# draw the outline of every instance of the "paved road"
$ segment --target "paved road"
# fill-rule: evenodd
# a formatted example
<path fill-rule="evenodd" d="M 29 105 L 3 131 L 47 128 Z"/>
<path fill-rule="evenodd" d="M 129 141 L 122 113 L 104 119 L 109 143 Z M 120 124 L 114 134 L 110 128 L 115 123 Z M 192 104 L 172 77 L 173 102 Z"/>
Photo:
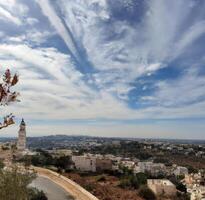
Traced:
<path fill-rule="evenodd" d="M 64 189 L 65 189 L 65 191 L 72 195 L 76 200 L 99 200 L 99 199 L 86 190 L 76 183 L 70 179 L 66 178 L 66 177 L 59 174 L 55 172 L 48 169 L 43 168 L 39 167 L 34 167 L 33 169 L 41 176 L 45 177 L 49 179 L 53 182 L 57 184 Z"/>
<path fill-rule="evenodd" d="M 73 198 L 70 198 L 67 192 L 62 188 L 56 184 L 54 183 L 50 180 L 47 178 L 38 176 L 32 183 L 31 186 L 36 188 L 40 190 L 43 190 L 48 198 L 48 200 L 70 200 Z"/>

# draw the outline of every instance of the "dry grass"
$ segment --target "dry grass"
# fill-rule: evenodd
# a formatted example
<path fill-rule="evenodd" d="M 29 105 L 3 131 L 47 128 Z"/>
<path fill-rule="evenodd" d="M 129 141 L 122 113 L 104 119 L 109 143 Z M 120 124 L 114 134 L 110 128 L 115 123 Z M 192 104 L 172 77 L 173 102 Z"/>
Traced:
<path fill-rule="evenodd" d="M 80 176 L 79 174 L 75 173 L 67 173 L 63 175 L 66 176 L 76 182 L 83 187 L 88 190 L 94 195 L 101 200 L 141 200 L 143 199 L 139 197 L 136 190 L 128 189 L 123 189 L 118 186 L 119 182 L 119 180 L 117 177 L 105 175 L 104 174 L 105 180 L 101 181 L 97 181 L 99 180 L 99 177 L 95 176 L 90 176 L 92 175 L 86 176 Z"/>

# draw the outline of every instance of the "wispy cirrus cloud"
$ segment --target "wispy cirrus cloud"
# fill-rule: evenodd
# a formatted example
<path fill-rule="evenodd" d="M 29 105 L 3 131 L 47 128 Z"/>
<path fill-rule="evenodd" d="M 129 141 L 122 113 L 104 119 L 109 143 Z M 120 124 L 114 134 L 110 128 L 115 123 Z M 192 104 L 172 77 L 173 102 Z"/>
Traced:
<path fill-rule="evenodd" d="M 3 70 L 9 66 L 20 73 L 21 81 L 18 88 L 21 92 L 22 102 L 5 109 L 5 112 L 15 111 L 19 116 L 23 116 L 30 120 L 85 120 L 110 121 L 119 120 L 118 127 L 128 127 L 127 121 L 138 120 L 161 120 L 197 118 L 205 118 L 204 69 L 205 60 L 203 59 L 204 49 L 203 45 L 205 33 L 204 25 L 205 15 L 203 11 L 205 5 L 203 1 L 184 0 L 180 1 L 174 0 L 169 2 L 160 0 L 143 1 L 129 0 L 119 0 L 116 7 L 116 2 L 108 0 L 70 0 L 68 4 L 67 0 L 59 0 L 54 2 L 50 0 L 29 1 L 17 0 L 9 0 L 9 2 L 0 2 L 0 24 L 4 24 L 0 33 L 0 62 Z M 138 126 L 129 127 L 133 135 L 135 129 L 143 130 Z M 116 127 L 111 129 L 113 134 L 120 130 Z M 96 125 L 94 133 L 100 132 Z M 85 126 L 90 130 L 95 127 Z M 145 131 L 148 135 L 151 131 Z M 124 119 L 125 124 L 121 125 Z"/>
<path fill-rule="evenodd" d="M 7 1 L 1 1 L 0 4 L 0 19 L 3 20 L 8 20 L 8 21 L 13 23 L 19 26 L 20 25 L 22 25 L 24 16 L 25 16 L 28 10 L 27 6 L 21 3 L 17 0 L 9 0 Z"/>
<path fill-rule="evenodd" d="M 6 20 L 6 19 L 18 25 L 21 25 L 21 21 L 17 18 L 14 16 L 9 12 L 1 7 L 0 8 L 0 19 L 2 19 Z"/>
<path fill-rule="evenodd" d="M 62 20 L 58 15 L 55 10 L 55 8 L 51 5 L 49 0 L 41 0 L 36 2 L 40 3 L 39 4 L 45 16 L 47 16 L 52 26 L 56 29 L 59 34 L 63 39 L 69 49 L 78 60 L 79 57 L 77 49 L 70 32 L 69 33 L 69 28 L 65 26 Z"/>

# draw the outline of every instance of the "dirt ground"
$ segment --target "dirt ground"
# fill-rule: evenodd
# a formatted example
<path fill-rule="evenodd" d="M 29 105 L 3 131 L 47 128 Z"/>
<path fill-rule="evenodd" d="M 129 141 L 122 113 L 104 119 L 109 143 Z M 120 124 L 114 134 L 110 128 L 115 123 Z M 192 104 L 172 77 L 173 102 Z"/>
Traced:
<path fill-rule="evenodd" d="M 66 173 L 62 175 L 64 175 L 77 183 L 83 187 L 94 195 L 101 200 L 141 200 L 143 199 L 139 197 L 136 190 L 128 189 L 123 189 L 118 186 L 119 182 L 118 178 L 117 178 L 113 176 L 103 175 L 103 180 L 99 180 L 100 176 L 80 176 L 79 174 L 75 173 Z"/>
<path fill-rule="evenodd" d="M 193 157 L 181 155 L 176 155 L 178 156 L 170 156 L 169 159 L 174 163 L 179 164 L 177 165 L 187 166 L 191 166 L 196 169 L 205 169 L 205 159 L 203 158 L 198 158 L 194 156 Z"/>

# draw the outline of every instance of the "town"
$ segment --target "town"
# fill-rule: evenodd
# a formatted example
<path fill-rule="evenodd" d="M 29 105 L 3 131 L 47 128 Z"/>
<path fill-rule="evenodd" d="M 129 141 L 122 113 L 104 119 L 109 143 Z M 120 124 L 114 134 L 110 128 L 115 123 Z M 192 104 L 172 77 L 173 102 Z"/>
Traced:
<path fill-rule="evenodd" d="M 64 175 L 77 182 L 100 199 L 109 199 L 109 194 L 111 199 L 121 199 L 113 194 L 130 195 L 130 199 L 156 199 L 182 199 L 201 200 L 205 198 L 205 143 L 202 141 L 175 141 L 165 140 L 143 139 L 109 138 L 82 136 L 68 136 L 64 135 L 39 137 L 35 138 L 27 138 L 27 148 L 26 145 L 25 123 L 22 119 L 19 132 L 18 142 L 13 138 L 2 139 L 0 157 L 6 166 L 14 162 L 25 165 L 41 166 L 52 170 Z M 110 188 L 118 188 L 120 192 L 111 194 Z M 102 188 L 107 188 L 107 192 L 101 190 Z"/>

